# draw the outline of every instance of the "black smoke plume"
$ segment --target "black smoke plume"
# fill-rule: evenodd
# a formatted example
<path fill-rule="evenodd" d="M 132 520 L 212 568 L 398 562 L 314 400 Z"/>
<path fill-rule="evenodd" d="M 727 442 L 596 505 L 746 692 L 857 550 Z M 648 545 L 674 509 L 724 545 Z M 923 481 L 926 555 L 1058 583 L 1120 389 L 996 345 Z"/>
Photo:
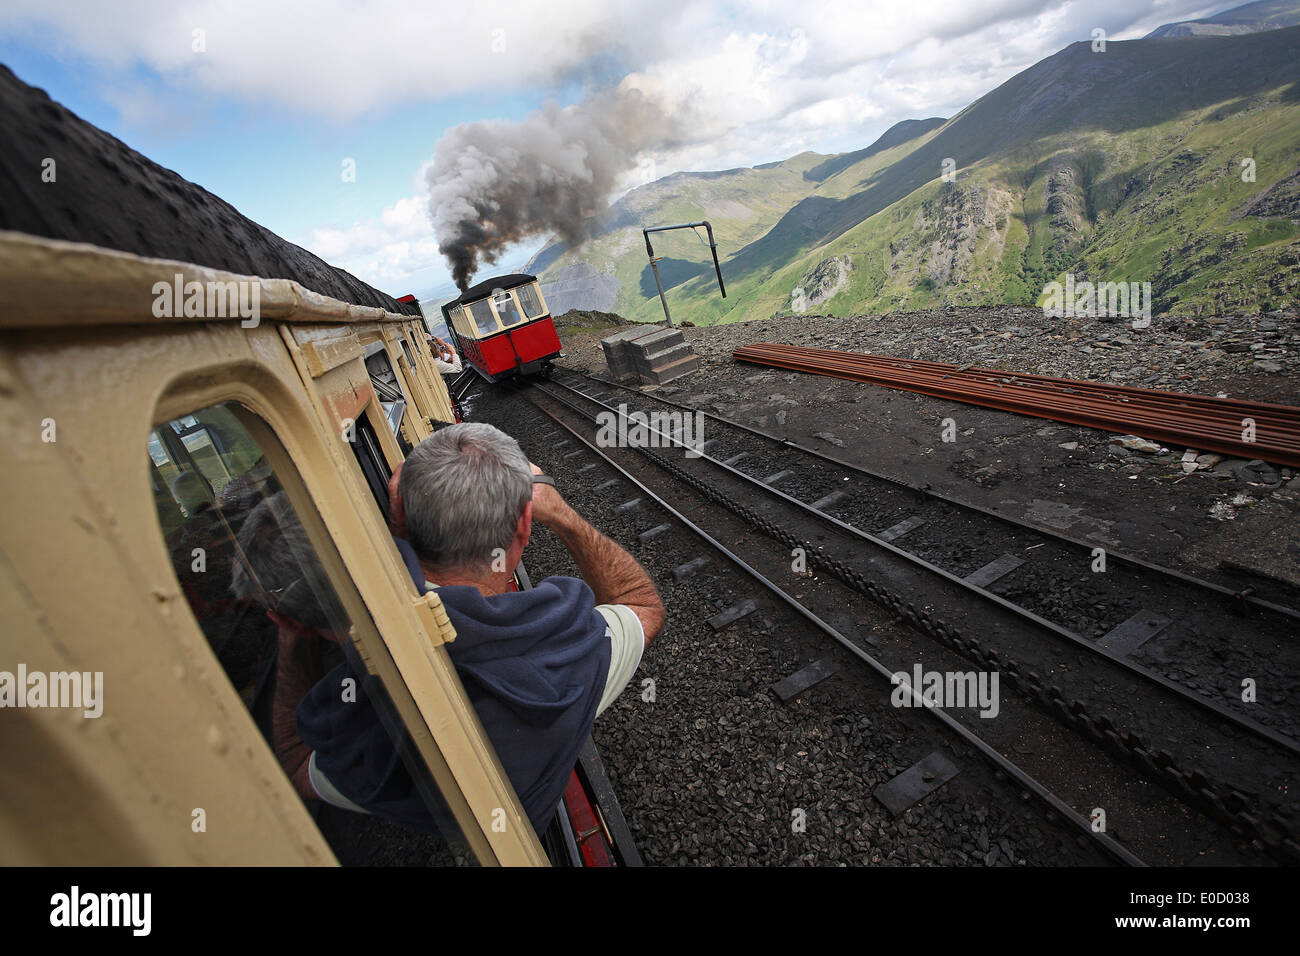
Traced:
<path fill-rule="evenodd" d="M 551 102 L 519 122 L 480 121 L 452 127 L 438 142 L 433 161 L 426 174 L 430 189 L 430 213 L 441 252 L 447 257 L 456 284 L 463 292 L 480 266 L 495 263 L 510 244 L 534 236 L 553 232 L 573 247 L 586 239 L 586 222 L 604 206 L 622 174 L 632 169 L 647 150 L 670 148 L 681 141 L 684 122 L 679 113 L 667 110 L 655 97 L 624 82 L 616 89 L 594 93 L 577 105 L 561 108 Z"/>

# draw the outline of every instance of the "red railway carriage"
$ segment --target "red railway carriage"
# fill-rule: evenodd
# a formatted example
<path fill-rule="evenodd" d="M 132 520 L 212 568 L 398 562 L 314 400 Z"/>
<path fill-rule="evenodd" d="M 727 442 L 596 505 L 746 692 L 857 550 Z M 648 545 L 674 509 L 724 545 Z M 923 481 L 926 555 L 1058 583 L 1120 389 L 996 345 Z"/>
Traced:
<path fill-rule="evenodd" d="M 561 344 L 535 275 L 512 274 L 492 278 L 474 285 L 459 298 L 442 306 L 444 316 L 464 360 L 489 381 L 544 370 L 561 354 Z"/>

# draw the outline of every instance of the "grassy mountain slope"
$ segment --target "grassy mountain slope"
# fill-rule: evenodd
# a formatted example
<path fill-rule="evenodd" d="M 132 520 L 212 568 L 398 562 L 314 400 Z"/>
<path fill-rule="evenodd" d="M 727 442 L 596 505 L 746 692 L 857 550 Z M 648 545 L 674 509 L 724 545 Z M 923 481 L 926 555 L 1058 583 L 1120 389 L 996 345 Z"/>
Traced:
<path fill-rule="evenodd" d="M 1164 24 L 1149 33 L 1146 38 L 1178 38 L 1192 36 L 1222 36 L 1243 34 L 1300 25 L 1300 0 L 1256 0 L 1258 1 L 1229 9 L 1205 18 Z"/>
<path fill-rule="evenodd" d="M 593 239 L 575 251 L 558 242 L 543 249 L 525 269 L 541 276 L 552 312 L 573 308 L 614 311 L 638 321 L 661 321 L 662 311 L 645 251 L 641 227 L 709 219 L 722 255 L 751 245 L 813 193 L 837 200 L 860 188 L 860 181 L 888 166 L 910 147 L 906 137 L 934 129 L 941 119 L 900 123 L 846 165 L 836 162 L 855 153 L 832 157 L 810 152 L 759 167 L 710 173 L 677 173 L 633 190 L 615 204 L 594 231 Z M 652 239 L 671 307 L 680 301 L 676 291 L 693 277 L 698 277 L 696 297 L 719 297 L 703 229 L 656 234 Z M 724 267 L 729 293 L 732 270 Z"/>
<path fill-rule="evenodd" d="M 720 249 L 741 248 L 766 232 L 783 214 L 817 185 L 803 174 L 828 159 L 823 155 L 809 152 L 764 167 L 705 173 L 677 173 L 633 190 L 616 203 L 595 229 L 593 238 L 576 251 L 558 242 L 543 249 L 525 269 L 542 277 L 552 312 L 576 308 L 634 314 L 634 306 L 657 294 L 650 276 L 648 290 L 643 286 L 649 271 L 641 227 L 710 219 Z M 712 264 L 706 245 L 689 233 L 667 233 L 654 236 L 655 253 L 666 258 L 660 265 L 666 286 L 672 286 Z"/>
<path fill-rule="evenodd" d="M 1112 42 L 1099 54 L 1078 42 L 1022 72 L 938 127 L 920 124 L 911 139 L 828 159 L 804 155 L 768 170 L 730 171 L 704 183 L 744 182 L 749 188 L 742 205 L 762 213 L 730 219 L 731 208 L 709 190 L 689 192 L 675 176 L 628 194 L 649 222 L 722 217 L 728 299 L 719 299 L 711 273 L 693 276 L 683 267 L 669 297 L 675 316 L 702 323 L 727 322 L 800 311 L 844 314 L 952 304 L 1035 303 L 1045 283 L 1069 271 L 1080 279 L 1152 282 L 1157 312 L 1270 308 L 1295 299 L 1300 285 L 1300 27 L 1235 37 L 1200 37 Z M 646 265 L 638 230 L 624 253 L 607 259 L 619 285 L 608 306 L 637 319 L 655 319 L 659 304 L 630 279 Z M 592 252 L 612 250 L 617 230 L 545 267 L 542 279 L 551 281 L 556 264 L 600 270 Z M 656 253 L 703 263 L 708 251 L 686 235 L 674 252 L 656 242 Z M 761 200 L 768 181 L 743 176 L 778 171 L 780 189 Z M 1253 160 L 1254 181 L 1243 181 L 1243 159 Z M 957 174 L 944 181 L 944 159 L 952 159 Z"/>

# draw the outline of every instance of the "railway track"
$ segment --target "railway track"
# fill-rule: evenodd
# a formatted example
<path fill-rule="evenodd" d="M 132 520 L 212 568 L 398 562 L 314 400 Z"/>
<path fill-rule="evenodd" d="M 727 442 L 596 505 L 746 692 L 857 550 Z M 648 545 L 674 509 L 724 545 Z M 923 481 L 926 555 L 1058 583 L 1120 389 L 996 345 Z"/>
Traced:
<path fill-rule="evenodd" d="M 828 494 L 811 505 L 773 487 L 773 475 L 765 482 L 737 469 L 734 453 L 729 464 L 708 453 L 692 459 L 669 447 L 631 451 L 642 467 L 668 480 L 658 494 L 681 495 L 683 486 L 694 496 L 728 510 L 744 524 L 785 547 L 805 549 L 811 565 L 842 588 L 887 608 L 931 640 L 896 643 L 891 662 L 907 672 L 907 662 L 932 657 L 939 647 L 987 670 L 1000 672 L 1035 708 L 1024 708 L 989 736 L 1012 750 L 1028 739 L 1053 741 L 1046 753 L 1072 755 L 1075 767 L 1089 767 L 1090 787 L 1114 794 L 1114 803 L 1138 808 L 1152 832 L 1184 828 L 1186 846 L 1198 843 L 1191 820 L 1112 768 L 1099 786 L 1097 760 L 1077 744 L 1097 745 L 1138 772 L 1142 782 L 1158 782 L 1171 795 L 1217 821 L 1238 840 L 1250 841 L 1277 859 L 1295 859 L 1297 848 L 1290 829 L 1288 794 L 1296 781 L 1299 749 L 1292 738 L 1056 624 L 988 590 L 988 577 L 958 576 L 828 513 Z M 588 429 L 627 412 L 557 379 L 528 392 L 556 404 L 547 413 L 581 417 Z M 1178 587 L 1195 587 L 1222 602 L 1224 590 L 1174 577 Z M 1066 793 L 1082 784 L 1067 771 L 1052 787 Z M 1268 613 L 1290 622 L 1286 613 L 1248 604 L 1253 615 Z"/>
<path fill-rule="evenodd" d="M 1236 588 L 1205 580 L 1045 527 L 947 497 L 929 488 L 908 485 L 830 455 L 738 423 L 624 386 L 567 370 L 570 382 L 615 393 L 631 412 L 664 408 L 683 414 L 698 414 L 708 421 L 710 453 L 752 477 L 784 475 L 775 482 L 787 493 L 821 505 L 818 509 L 856 528 L 878 529 L 874 536 L 906 549 L 922 566 L 931 564 L 962 579 L 973 598 L 1003 597 L 1085 642 L 1090 649 L 1120 648 L 1114 655 L 1212 699 L 1212 708 L 1274 727 L 1293 741 L 1300 737 L 1300 725 L 1287 684 L 1279 682 L 1269 700 L 1244 703 L 1235 676 L 1259 672 L 1264 663 L 1269 673 L 1300 681 L 1300 610 L 1261 595 L 1256 587 Z M 953 546 L 951 542 L 977 539 L 980 547 Z M 1241 634 L 1241 643 L 1226 647 L 1225 636 Z M 1073 595 L 1067 602 L 1049 597 L 1060 590 Z M 1024 562 L 1013 562 L 998 555 L 1024 554 Z M 1158 630 L 1147 624 L 1156 616 Z"/>
<path fill-rule="evenodd" d="M 641 514 L 642 537 L 653 536 L 656 551 L 694 553 L 697 548 L 684 539 L 703 542 L 744 580 L 757 584 L 772 600 L 758 602 L 784 636 L 802 627 L 842 650 L 841 657 L 862 665 L 864 671 L 878 679 L 877 687 L 891 687 L 891 672 L 861 645 L 810 610 L 802 594 L 796 597 L 789 586 L 781 587 L 686 514 L 690 505 L 679 499 L 669 502 L 590 440 L 590 434 L 536 402 L 528 402 L 550 427 L 527 426 L 527 435 L 544 446 L 529 456 L 544 462 L 550 456 L 549 473 L 568 463 L 573 470 L 562 484 L 569 500 L 584 500 L 584 488 L 575 488 L 575 474 L 587 479 L 576 483 L 584 487 L 587 494 L 618 483 L 620 492 L 610 492 L 616 501 L 620 496 L 633 495 L 640 505 L 649 502 L 656 513 Z M 905 719 L 930 725 L 929 731 L 917 729 L 910 751 L 923 753 L 936 746 L 957 755 L 963 776 L 985 781 L 981 785 L 1001 791 L 996 805 L 1022 818 L 1036 804 L 1039 812 L 1030 815 L 1041 824 L 1044 820 L 1074 843 L 1074 852 L 1086 854 L 1070 864 L 1144 866 L 1146 861 L 1104 832 L 1096 832 L 1075 810 L 1013 762 L 943 711 L 920 707 L 895 713 Z M 794 739 L 781 744 L 788 754 L 807 744 Z M 910 834 L 921 821 L 910 813 L 903 818 Z M 830 661 L 823 644 L 816 667 Z M 710 792 L 728 781 L 707 781 Z M 747 587 L 743 582 L 731 586 L 740 594 Z M 1014 864 L 1016 857 L 1003 853 L 1003 859 Z M 612 510 L 627 513 L 626 502 Z M 1052 858 L 1042 862 L 1062 864 L 1064 859 Z M 642 562 L 652 567 L 653 559 L 643 555 Z M 980 845 L 981 853 L 989 852 L 989 845 Z"/>
<path fill-rule="evenodd" d="M 882 385 L 1087 427 L 1115 430 L 1197 449 L 1300 466 L 1300 410 L 1289 406 L 1169 392 L 1030 374 L 1022 374 L 893 357 L 766 343 L 737 348 L 733 355 L 738 361 Z"/>
<path fill-rule="evenodd" d="M 449 391 L 454 401 L 459 402 L 465 397 L 482 378 L 473 368 L 469 367 L 464 369 L 460 375 L 450 383 Z"/>

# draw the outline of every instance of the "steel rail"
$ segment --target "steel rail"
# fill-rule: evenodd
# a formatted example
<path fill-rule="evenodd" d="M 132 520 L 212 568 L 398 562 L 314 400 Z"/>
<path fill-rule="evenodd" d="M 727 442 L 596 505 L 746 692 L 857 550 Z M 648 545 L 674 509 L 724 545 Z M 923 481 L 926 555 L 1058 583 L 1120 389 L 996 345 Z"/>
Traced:
<path fill-rule="evenodd" d="M 1120 431 L 1196 449 L 1265 460 L 1300 468 L 1300 408 L 1269 403 L 1253 402 L 1049 377 L 820 349 L 762 343 L 735 349 L 735 360 L 902 389 L 951 400 L 1089 427 Z"/>
<path fill-rule="evenodd" d="M 1238 788 L 1214 783 L 1197 770 L 1181 770 L 1168 752 L 1149 749 L 1137 737 L 1113 725 L 1106 717 L 1089 715 L 1085 705 L 1076 700 L 1067 701 L 1057 688 L 1043 684 L 1035 674 L 1027 673 L 1022 688 L 1043 701 L 1043 709 L 1105 748 L 1115 749 L 1190 806 L 1200 808 L 1249 840 L 1261 842 L 1269 853 L 1288 860 L 1300 858 L 1300 849 L 1290 837 L 1289 828 L 1275 816 L 1264 818 L 1250 812 Z M 980 650 L 975 638 L 949 640 L 960 633 L 907 603 L 905 612 L 900 601 L 874 586 L 832 559 L 815 557 L 848 585 L 850 577 L 905 620 L 929 634 L 938 629 L 945 644 L 953 644 L 960 653 L 964 646 L 985 665 L 1009 672 L 1019 686 L 1019 666 L 993 650 Z M 733 508 L 728 496 L 712 488 L 705 494 L 767 531 L 771 522 L 759 520 L 749 508 Z M 661 467 L 703 492 L 710 485 L 684 475 L 676 465 L 637 449 Z M 1272 729 L 1254 725 L 1266 740 L 1292 750 L 1295 744 L 1282 734 L 1275 737 Z M 571 402 L 534 384 L 535 389 L 586 419 L 593 418 Z M 572 387 L 558 384 L 598 406 L 604 403 Z M 1228 713 L 1229 720 L 1254 726 L 1252 721 Z M 781 540 L 796 541 L 792 535 L 771 532 Z M 670 444 L 683 444 L 655 429 Z M 1204 701 L 1212 711 L 1218 707 L 1213 702 Z M 988 595 L 997 603 L 1003 602 L 997 595 Z M 1165 680 L 1159 675 L 1154 675 L 1158 684 Z M 902 556 L 924 563 L 904 552 Z M 1191 704 L 1200 702 L 1196 697 L 1189 697 Z M 896 550 L 883 541 L 884 549 Z M 1174 694 L 1184 690 L 1174 685 Z M 1031 612 L 1025 611 L 1027 617 L 1036 618 Z M 813 548 L 807 541 L 801 546 Z"/>
<path fill-rule="evenodd" d="M 1197 426 L 1211 432 L 1220 432 L 1226 441 L 1242 432 L 1241 420 L 1224 418 L 1222 412 L 1208 412 L 1184 402 L 1161 402 L 1154 400 L 1140 403 L 1108 396 L 1094 397 L 1086 394 L 1058 392 L 1043 393 L 1035 392 L 1028 400 L 1043 408 L 1068 410 L 1085 409 L 1101 414 L 1122 413 L 1127 421 L 1159 427 L 1173 415 L 1180 424 Z M 990 398 L 1001 402 L 1017 396 L 1022 384 L 1011 377 L 1002 376 L 987 382 L 968 379 L 961 386 L 962 393 Z M 1295 423 L 1270 412 L 1267 416 L 1256 408 L 1246 417 L 1269 432 L 1275 430 L 1286 433 L 1293 428 L 1300 428 L 1300 417 Z M 909 384 L 924 384 L 934 389 L 944 389 L 946 394 L 955 394 L 954 388 L 946 384 L 950 376 L 898 376 L 898 381 Z M 838 364 L 818 364 L 815 368 L 799 361 L 787 367 L 800 366 L 809 371 L 841 371 Z M 856 366 L 843 366 L 850 373 L 856 370 Z"/>
<path fill-rule="evenodd" d="M 530 399 L 530 404 L 549 417 L 645 495 L 657 503 L 672 516 L 783 603 L 860 660 L 893 688 L 893 672 L 849 638 L 824 621 L 779 586 L 750 565 L 635 477 L 604 452 L 553 413 Z M 1090 820 L 1084 818 L 1071 806 L 984 740 L 939 707 L 923 703 L 921 709 L 976 750 L 999 770 L 1025 789 L 1069 825 L 1090 839 L 1102 852 L 1126 866 L 1143 867 L 1148 866 L 1142 859 L 1107 834 L 1094 831 Z"/>
<path fill-rule="evenodd" d="M 1169 391 L 1079 379 L 1072 379 L 1017 372 L 862 353 L 770 343 L 762 343 L 735 350 L 760 349 L 767 352 L 801 358 L 840 360 L 862 366 L 900 369 L 948 377 L 960 373 L 972 379 L 1011 381 L 1018 384 L 1057 389 L 1070 394 L 1098 394 L 1121 401 L 1142 400 L 1157 400 L 1230 410 L 1263 409 L 1289 419 L 1300 420 L 1300 409 L 1287 405 Z"/>
<path fill-rule="evenodd" d="M 1266 452 L 1284 459 L 1300 454 L 1300 420 L 1257 406 L 1236 409 L 1230 418 L 1224 410 L 1197 406 L 1185 401 L 1120 399 L 1077 391 L 1031 389 L 1011 376 L 963 377 L 925 373 L 851 363 L 769 358 L 765 361 L 790 369 L 886 385 L 997 408 L 1071 421 L 1134 431 L 1149 430 L 1167 440 L 1209 448 L 1211 443 L 1227 443 L 1233 453 Z M 1254 422 L 1255 441 L 1244 440 L 1245 425 Z"/>
<path fill-rule="evenodd" d="M 1030 625 L 1112 664 L 1128 674 L 1144 681 L 1294 756 L 1300 756 L 1300 742 L 1273 728 L 1236 713 L 1221 703 L 1206 697 L 1149 668 L 1137 663 L 968 580 L 917 555 L 832 516 L 725 463 L 700 452 L 695 460 L 704 461 L 764 493 L 793 506 L 816 519 L 893 557 L 904 561 L 1022 619 Z M 624 417 L 622 413 L 598 399 L 558 382 L 552 382 L 572 391 L 609 412 Z M 647 424 L 646 432 L 660 435 L 666 444 L 686 449 L 681 441 Z M 535 384 L 533 388 L 563 403 L 562 398 Z"/>
<path fill-rule="evenodd" d="M 820 356 L 851 359 L 859 363 L 927 370 L 946 375 L 956 372 L 1000 378 L 1008 378 L 1060 387 L 1073 391 L 1098 391 L 1109 395 L 1160 398 L 1183 401 L 1193 398 L 1199 404 L 1217 405 L 1225 408 L 1262 407 L 1293 416 L 1297 411 L 1296 407 L 1275 403 L 1261 403 L 1248 400 L 1167 391 L 1142 387 L 1047 376 L 1036 373 L 1016 373 L 967 365 L 957 365 L 914 359 L 772 343 L 760 343 L 743 349 L 754 348 L 805 356 Z"/>
<path fill-rule="evenodd" d="M 1012 527 L 1026 530 L 1052 540 L 1090 553 L 1097 544 L 1039 524 L 1012 517 L 992 509 L 953 497 L 925 486 L 919 486 L 898 478 L 882 474 L 828 453 L 772 434 L 751 426 L 619 383 L 605 380 L 575 369 L 563 368 L 566 372 L 577 375 L 603 387 L 619 389 L 637 396 L 687 412 L 703 414 L 707 418 L 763 439 L 781 447 L 795 450 L 851 471 L 953 507 L 994 519 Z M 1107 560 L 1129 565 L 1229 598 L 1243 607 L 1251 606 L 1300 620 L 1300 609 L 1277 604 L 1231 588 L 1107 547 L 1106 554 Z"/>
<path fill-rule="evenodd" d="M 461 400 L 481 379 L 472 367 L 464 370 L 451 384 L 449 389 L 456 401 Z"/>

